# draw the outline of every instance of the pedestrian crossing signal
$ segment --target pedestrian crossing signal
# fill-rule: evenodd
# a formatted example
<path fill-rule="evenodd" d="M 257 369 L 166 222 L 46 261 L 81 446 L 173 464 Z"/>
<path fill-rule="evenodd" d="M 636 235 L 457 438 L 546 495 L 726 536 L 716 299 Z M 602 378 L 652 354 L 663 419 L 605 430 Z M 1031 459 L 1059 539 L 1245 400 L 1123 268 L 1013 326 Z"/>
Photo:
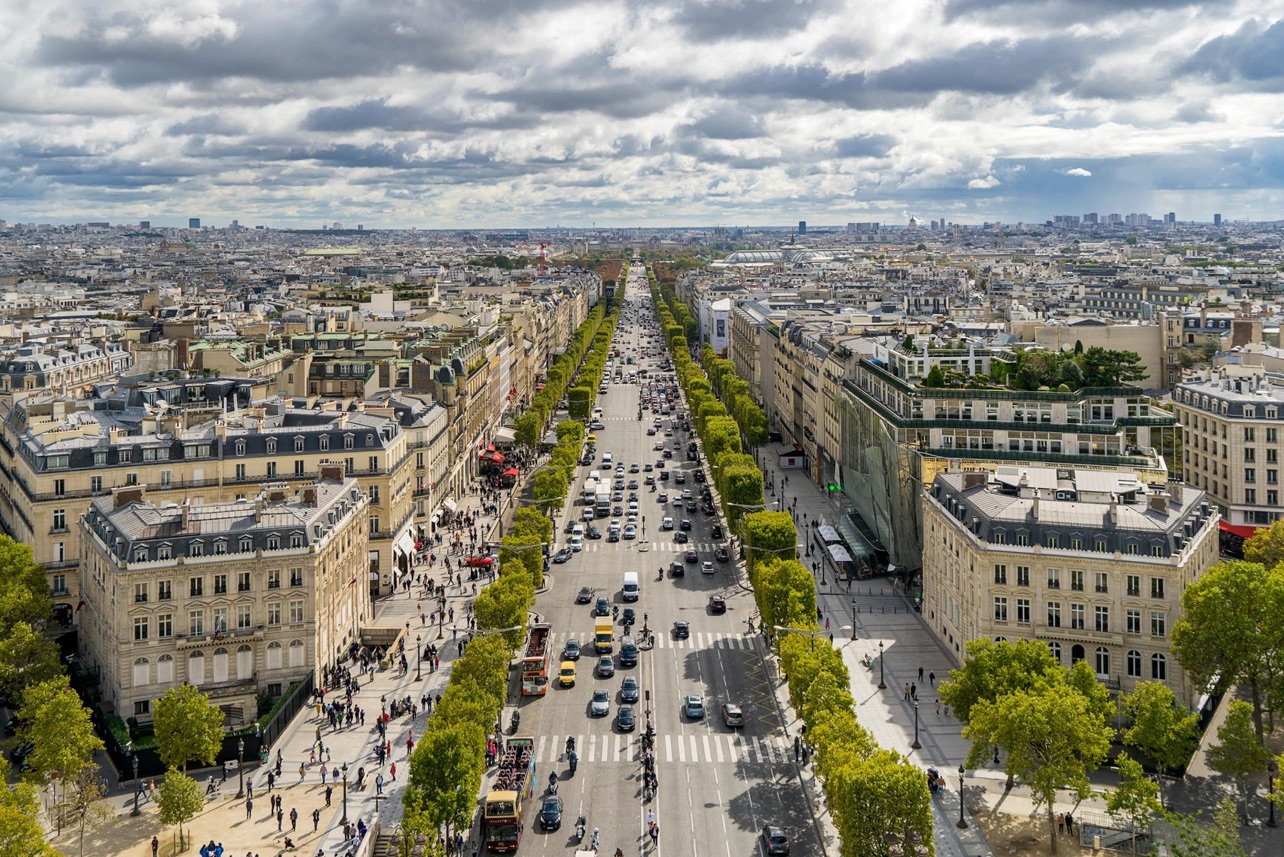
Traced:
<path fill-rule="evenodd" d="M 842 485 L 835 483 L 831 482 L 827 484 L 828 491 L 833 492 L 842 490 Z"/>

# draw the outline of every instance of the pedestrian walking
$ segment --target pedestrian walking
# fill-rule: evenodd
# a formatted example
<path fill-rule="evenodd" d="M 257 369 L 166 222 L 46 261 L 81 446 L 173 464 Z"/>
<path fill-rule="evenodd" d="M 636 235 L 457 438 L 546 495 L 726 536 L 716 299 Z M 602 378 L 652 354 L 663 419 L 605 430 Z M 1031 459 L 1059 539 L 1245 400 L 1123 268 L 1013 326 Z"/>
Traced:
<path fill-rule="evenodd" d="M 289 816 L 291 821 L 292 827 L 292 832 L 296 831 L 297 825 L 297 819 L 298 817 L 297 808 L 292 808 Z"/>
<path fill-rule="evenodd" d="M 325 806 L 330 808 L 332 797 L 332 786 L 327 785 L 325 789 L 324 798 L 325 796 Z"/>
<path fill-rule="evenodd" d="M 151 843 L 151 849 L 153 857 L 157 857 L 159 848 L 159 841 L 157 836 L 153 836 Z"/>
<path fill-rule="evenodd" d="M 941 706 L 940 699 L 936 698 L 934 702 L 935 712 L 938 717 L 941 713 Z"/>
<path fill-rule="evenodd" d="M 907 701 L 910 697 L 910 686 L 907 681 L 904 685 L 904 691 L 903 698 Z"/>
<path fill-rule="evenodd" d="M 278 823 L 278 832 L 282 832 L 282 829 L 284 817 L 284 812 L 278 808 L 276 815 L 276 819 Z"/>
<path fill-rule="evenodd" d="M 922 682 L 924 678 L 924 668 L 920 666 L 918 669 L 918 682 Z"/>
<path fill-rule="evenodd" d="M 301 761 L 299 772 L 300 775 L 299 780 L 301 784 L 305 780 L 306 772 L 306 765 Z"/>
<path fill-rule="evenodd" d="M 935 676 L 934 672 L 929 672 L 928 676 L 931 687 L 934 687 Z"/>
<path fill-rule="evenodd" d="M 268 790 L 270 794 L 274 788 L 275 780 L 275 775 L 273 771 L 269 771 L 267 775 Z"/>
<path fill-rule="evenodd" d="M 391 781 L 395 782 L 396 778 L 396 765 L 394 761 L 390 766 L 390 777 Z"/>
<path fill-rule="evenodd" d="M 314 834 L 318 831 L 320 817 L 321 813 L 319 808 L 315 808 L 312 812 L 312 817 L 314 828 Z"/>
<path fill-rule="evenodd" d="M 245 803 L 246 809 L 246 819 L 249 820 L 252 816 L 253 803 L 252 799 L 247 799 Z"/>

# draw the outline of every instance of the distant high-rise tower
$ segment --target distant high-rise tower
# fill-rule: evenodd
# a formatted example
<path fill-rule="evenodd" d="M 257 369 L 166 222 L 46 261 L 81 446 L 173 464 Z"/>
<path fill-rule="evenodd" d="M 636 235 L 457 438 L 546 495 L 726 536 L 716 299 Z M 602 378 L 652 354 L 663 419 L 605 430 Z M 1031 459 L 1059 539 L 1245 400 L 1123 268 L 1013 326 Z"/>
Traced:
<path fill-rule="evenodd" d="M 143 220 L 139 222 L 139 228 L 144 229 L 148 229 L 152 226 L 149 220 Z"/>
<path fill-rule="evenodd" d="M 201 229 L 201 222 L 200 218 L 189 218 L 188 225 L 188 229 Z"/>
<path fill-rule="evenodd" d="M 807 222 L 804 220 L 798 222 L 798 234 L 806 234 L 807 230 Z"/>
<path fill-rule="evenodd" d="M 1222 215 L 1219 213 L 1215 213 L 1213 216 L 1213 225 L 1216 227 L 1220 227 L 1222 224 Z"/>

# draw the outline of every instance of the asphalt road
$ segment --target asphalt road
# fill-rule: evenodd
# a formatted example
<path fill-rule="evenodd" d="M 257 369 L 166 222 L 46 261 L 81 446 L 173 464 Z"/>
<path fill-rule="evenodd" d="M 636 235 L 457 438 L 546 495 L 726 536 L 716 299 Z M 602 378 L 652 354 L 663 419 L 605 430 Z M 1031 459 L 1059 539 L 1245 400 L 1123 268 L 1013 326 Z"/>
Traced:
<path fill-rule="evenodd" d="M 606 428 L 598 430 L 598 458 L 590 467 L 581 467 L 570 497 L 575 500 L 589 469 L 607 470 L 600 461 L 607 450 L 626 466 L 625 479 L 639 479 L 639 539 L 610 543 L 605 536 L 610 518 L 595 520 L 605 537 L 591 541 L 568 562 L 551 566 L 554 584 L 539 599 L 535 610 L 553 629 L 553 677 L 566 640 L 573 637 L 585 645 L 575 686 L 564 690 L 552 679 L 547 696 L 521 699 L 521 734 L 536 736 L 538 796 L 528 814 L 521 852 L 558 854 L 575 849 L 575 819 L 583 814 L 589 831 L 600 827 L 602 855 L 648 853 L 673 857 L 766 857 L 759 831 L 767 822 L 787 828 L 795 855 L 814 857 L 821 852 L 792 758 L 792 736 L 785 735 L 761 653 L 761 638 L 747 633 L 747 620 L 755 613 L 751 595 L 738 586 L 733 564 L 714 562 L 713 574 L 703 574 L 699 563 L 685 564 L 686 575 L 672 579 L 667 567 L 692 546 L 701 560 L 713 560 L 715 547 L 727 544 L 710 536 L 715 520 L 698 511 L 675 513 L 657 502 L 660 491 L 689 488 L 698 499 L 700 486 L 690 475 L 698 465 L 686 460 L 687 434 L 665 437 L 668 418 L 653 437 L 646 434 L 656 414 L 648 410 L 638 422 L 640 386 L 614 382 L 599 400 Z M 616 668 L 612 678 L 594 676 L 592 605 L 574 605 L 576 593 L 584 585 L 621 608 L 635 607 L 639 632 L 644 618 L 655 634 L 655 648 L 642 651 L 637 668 Z M 642 332 L 636 318 L 652 319 L 644 270 L 632 269 L 617 338 L 626 357 L 633 348 L 641 362 L 626 366 L 624 355 L 611 364 L 627 373 L 644 366 L 654 373 L 659 361 L 640 359 Z M 648 803 L 643 800 L 639 741 L 646 727 L 648 707 L 656 730 L 657 797 Z M 541 832 L 536 816 L 552 770 L 557 772 L 565 809 L 561 830 Z M 622 679 L 633 674 L 646 694 L 635 707 L 639 724 L 633 733 L 619 732 L 615 721 Z M 687 484 L 659 483 L 654 494 L 642 479 L 659 471 L 629 473 L 630 464 L 654 466 L 663 454 L 652 448 L 658 440 L 677 447 L 665 469 L 686 473 Z M 658 529 L 664 514 L 692 520 L 689 545 L 676 544 L 676 532 Z M 640 601 L 626 605 L 620 593 L 626 571 L 638 572 L 642 589 Z M 720 711 L 724 701 L 741 705 L 747 723 L 736 730 L 724 725 Z M 610 715 L 591 718 L 589 699 L 596 688 L 610 691 Z M 684 695 L 702 696 L 707 716 L 692 720 L 680 711 Z M 559 547 L 569 540 L 561 525 L 570 517 L 578 520 L 583 507 L 572 501 L 558 520 Z M 571 776 L 565 750 L 567 736 L 574 737 L 579 757 L 577 772 Z M 713 615 L 708 606 L 713 593 L 726 597 L 726 614 Z M 655 811 L 660 830 L 657 844 L 647 834 L 648 811 Z M 672 633 L 674 621 L 689 622 L 690 638 L 677 640 Z M 616 655 L 623 627 L 616 623 Z M 662 582 L 656 573 L 661 564 L 667 569 Z"/>

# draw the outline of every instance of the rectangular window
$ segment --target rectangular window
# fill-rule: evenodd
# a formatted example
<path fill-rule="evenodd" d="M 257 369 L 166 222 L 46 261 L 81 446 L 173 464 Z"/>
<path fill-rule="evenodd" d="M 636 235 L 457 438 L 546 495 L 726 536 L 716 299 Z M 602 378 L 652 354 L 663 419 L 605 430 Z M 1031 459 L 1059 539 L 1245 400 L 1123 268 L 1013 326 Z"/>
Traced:
<path fill-rule="evenodd" d="M 1006 565 L 996 564 L 994 567 L 994 583 L 997 585 L 1007 585 L 1007 572 Z"/>
<path fill-rule="evenodd" d="M 242 605 L 237 607 L 237 630 L 247 630 L 252 627 L 251 614 L 251 607 L 247 605 Z"/>
<path fill-rule="evenodd" d="M 1128 574 L 1126 577 L 1126 594 L 1131 597 L 1140 597 L 1140 575 Z"/>
<path fill-rule="evenodd" d="M 1071 550 L 1077 550 L 1075 551 L 1083 550 L 1083 541 L 1082 537 L 1071 537 L 1070 542 L 1070 546 Z"/>
<path fill-rule="evenodd" d="M 295 460 L 294 467 L 295 476 L 300 477 L 305 475 L 305 462 L 301 460 Z"/>
<path fill-rule="evenodd" d="M 1030 570 L 1028 566 L 1016 566 L 1016 585 L 1026 587 L 1030 587 Z"/>
<path fill-rule="evenodd" d="M 144 717 L 150 715 L 150 700 L 143 699 L 145 700 L 136 700 L 134 703 L 134 717 Z"/>
<path fill-rule="evenodd" d="M 102 493 L 103 489 L 102 476 L 91 476 L 91 493 L 96 494 Z"/>
<path fill-rule="evenodd" d="M 279 569 L 272 569 L 267 572 L 267 589 L 276 589 L 280 588 L 281 582 L 281 573 Z"/>
<path fill-rule="evenodd" d="M 189 597 L 203 597 L 203 577 L 192 577 L 189 581 Z"/>
<path fill-rule="evenodd" d="M 1081 570 L 1070 570 L 1070 587 L 1072 591 L 1084 591 L 1084 572 Z"/>
<path fill-rule="evenodd" d="M 1251 505 L 1255 505 L 1257 501 L 1256 498 L 1256 489 L 1247 488 L 1244 493 L 1245 495 L 1244 500 L 1245 504 Z"/>
<path fill-rule="evenodd" d="M 1031 622 L 1031 603 L 1029 598 L 1020 598 L 1016 600 L 1016 621 L 1021 624 L 1029 625 Z"/>
<path fill-rule="evenodd" d="M 54 495 L 57 497 L 61 497 L 65 495 L 65 479 L 60 478 L 53 480 Z"/>
<path fill-rule="evenodd" d="M 1141 610 L 1131 609 L 1126 610 L 1126 629 L 1128 634 L 1141 634 L 1142 615 Z"/>
<path fill-rule="evenodd" d="M 291 601 L 289 605 L 289 610 L 290 622 L 293 624 L 304 622 L 304 603 L 301 599 L 296 601 Z"/>
<path fill-rule="evenodd" d="M 1108 593 L 1108 574 L 1104 572 L 1094 572 L 1095 587 L 1095 591 L 1099 593 Z"/>
<path fill-rule="evenodd" d="M 149 617 L 136 617 L 134 620 L 134 641 L 145 641 L 149 639 Z"/>
<path fill-rule="evenodd" d="M 157 616 L 158 639 L 166 639 L 173 636 L 173 613 L 164 613 Z"/>
<path fill-rule="evenodd" d="M 1061 606 L 1059 602 L 1048 602 L 1047 607 L 1047 626 L 1056 628 L 1061 627 Z"/>
<path fill-rule="evenodd" d="M 189 636 L 195 637 L 204 635 L 204 619 L 203 610 L 193 610 L 189 612 Z"/>
<path fill-rule="evenodd" d="M 213 631 L 216 633 L 225 633 L 228 629 L 228 608 L 224 607 L 216 607 L 213 611 Z"/>
<path fill-rule="evenodd" d="M 172 600 L 172 581 L 168 580 L 163 580 L 157 582 L 158 590 L 158 600 L 163 601 Z"/>
<path fill-rule="evenodd" d="M 1108 633 L 1110 629 L 1109 616 L 1109 606 L 1096 606 L 1094 610 L 1095 628 L 1097 632 Z"/>
<path fill-rule="evenodd" d="M 237 592 L 248 592 L 251 588 L 251 576 L 250 572 L 238 572 Z"/>
<path fill-rule="evenodd" d="M 1243 430 L 1244 443 L 1255 443 L 1255 428 L 1251 427 L 1245 427 Z"/>
<path fill-rule="evenodd" d="M 136 583 L 134 589 L 135 589 L 134 598 L 135 603 L 147 603 L 149 599 L 149 584 L 144 582 L 145 583 Z"/>
<path fill-rule="evenodd" d="M 1245 462 L 1255 462 L 1255 448 L 1250 447 L 1243 450 L 1244 458 Z"/>
<path fill-rule="evenodd" d="M 1165 599 L 1165 579 L 1161 577 L 1151 577 L 1151 597 L 1155 599 Z"/>
<path fill-rule="evenodd" d="M 243 463 L 236 463 L 234 470 L 234 478 L 239 481 L 242 481 L 246 479 L 246 465 Z"/>
<path fill-rule="evenodd" d="M 994 617 L 995 621 L 999 621 L 1006 622 L 1008 618 L 1008 601 L 1006 597 L 994 597 Z"/>
<path fill-rule="evenodd" d="M 1060 569 L 1050 568 L 1047 571 L 1047 587 L 1053 589 L 1060 589 Z"/>
<path fill-rule="evenodd" d="M 372 455 L 368 457 L 369 471 L 373 473 L 379 471 L 379 461 L 378 456 Z"/>
<path fill-rule="evenodd" d="M 370 505 L 378 505 L 380 494 L 378 486 L 371 486 L 368 493 Z"/>
<path fill-rule="evenodd" d="M 67 515 L 65 509 L 57 509 L 53 511 L 53 531 L 65 531 L 67 528 Z"/>
<path fill-rule="evenodd" d="M 1270 444 L 1276 444 L 1278 441 L 1277 432 L 1277 428 L 1266 428 L 1266 441 Z"/>
<path fill-rule="evenodd" d="M 1072 603 L 1070 608 L 1071 616 L 1071 628 L 1077 630 L 1084 630 L 1086 614 L 1085 605 Z"/>
<path fill-rule="evenodd" d="M 1166 614 L 1158 612 L 1151 612 L 1151 635 L 1155 637 L 1166 637 Z"/>
<path fill-rule="evenodd" d="M 214 574 L 213 581 L 213 591 L 215 595 L 220 595 L 227 594 L 228 588 L 228 575 L 225 573 Z"/>
<path fill-rule="evenodd" d="M 52 594 L 56 596 L 67 594 L 66 576 L 63 574 L 55 574 L 52 578 Z"/>
<path fill-rule="evenodd" d="M 1250 484 L 1255 483 L 1255 468 L 1245 468 L 1244 473 L 1244 481 Z"/>
<path fill-rule="evenodd" d="M 271 626 L 281 624 L 281 602 L 272 602 L 267 605 L 267 624 Z"/>
<path fill-rule="evenodd" d="M 300 567 L 290 568 L 290 586 L 294 588 L 303 587 L 303 569 Z"/>

